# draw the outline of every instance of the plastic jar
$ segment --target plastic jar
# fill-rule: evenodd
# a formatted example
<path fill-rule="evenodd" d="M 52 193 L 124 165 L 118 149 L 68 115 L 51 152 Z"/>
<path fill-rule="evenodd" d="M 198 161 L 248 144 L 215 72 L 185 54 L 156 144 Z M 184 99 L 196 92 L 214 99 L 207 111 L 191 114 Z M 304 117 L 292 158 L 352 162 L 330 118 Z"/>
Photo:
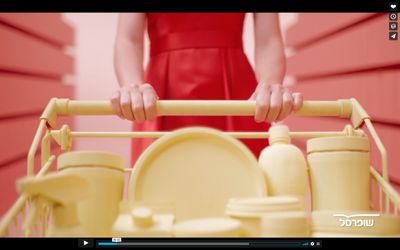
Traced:
<path fill-rule="evenodd" d="M 369 206 L 370 178 L 369 174 L 370 162 L 370 145 L 367 137 L 353 136 L 348 136 L 344 137 L 332 137 L 316 138 L 308 140 L 307 147 L 308 160 L 310 171 L 312 202 L 312 210 L 369 210 Z"/>
<path fill-rule="evenodd" d="M 302 211 L 289 211 L 287 212 L 268 213 L 262 216 L 261 227 L 261 232 L 264 237 L 310 237 L 310 230 L 309 221 L 306 212 Z"/>
<path fill-rule="evenodd" d="M 175 237 L 241 237 L 241 223 L 237 220 L 228 218 L 218 217 L 213 218 L 202 218 L 190 220 L 183 221 L 178 223 L 174 225 L 173 229 L 173 233 Z"/>
<path fill-rule="evenodd" d="M 367 211 L 316 211 L 312 213 L 312 236 L 315 237 L 400 237 L 400 217 L 388 214 L 380 214 L 379 212 Z"/>
<path fill-rule="evenodd" d="M 78 217 L 83 228 L 86 236 L 101 237 L 110 236 L 112 224 L 118 215 L 119 209 L 119 204 L 122 199 L 124 183 L 124 160 L 121 156 L 103 152 L 81 151 L 71 152 L 61 154 L 58 158 L 58 170 L 63 173 L 77 174 L 87 179 L 90 183 L 94 192 L 93 196 L 87 199 L 78 202 Z"/>
<path fill-rule="evenodd" d="M 244 236 L 249 237 L 259 237 L 263 236 L 261 232 L 261 219 L 264 214 L 269 213 L 279 212 L 286 211 L 298 211 L 302 209 L 300 202 L 298 197 L 290 196 L 273 196 L 275 197 L 251 198 L 235 198 L 230 200 L 226 207 L 225 213 L 232 218 L 240 221 L 242 225 L 242 229 Z"/>
<path fill-rule="evenodd" d="M 127 211 L 122 211 L 116 220 L 113 226 L 112 233 L 113 237 L 172 237 L 172 226 L 174 222 L 174 214 L 153 214 L 153 211 L 151 209 L 144 207 L 136 207 L 138 208 L 131 209 Z"/>

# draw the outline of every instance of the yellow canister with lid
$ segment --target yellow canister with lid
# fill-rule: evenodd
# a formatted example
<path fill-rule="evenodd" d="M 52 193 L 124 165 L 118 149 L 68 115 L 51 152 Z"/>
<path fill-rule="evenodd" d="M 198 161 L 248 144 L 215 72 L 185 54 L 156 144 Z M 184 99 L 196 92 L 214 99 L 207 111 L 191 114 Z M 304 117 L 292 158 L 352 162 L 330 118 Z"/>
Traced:
<path fill-rule="evenodd" d="M 173 235 L 176 237 L 241 237 L 241 223 L 237 220 L 229 218 L 219 217 L 212 217 L 210 218 L 201 218 L 183 221 L 178 223 L 174 225 L 173 230 Z"/>
<path fill-rule="evenodd" d="M 312 236 L 315 237 L 400 237 L 400 217 L 388 214 L 382 214 L 377 211 L 361 211 L 326 210 L 322 211 L 316 211 L 312 213 Z"/>
<path fill-rule="evenodd" d="M 122 211 L 116 220 L 114 224 L 112 229 L 112 233 L 113 237 L 172 237 L 172 228 L 174 221 L 174 214 L 154 214 L 152 210 L 146 207 L 137 207 L 126 211 Z"/>
<path fill-rule="evenodd" d="M 309 220 L 305 211 L 287 211 L 285 212 L 279 212 L 266 214 L 262 216 L 261 229 L 263 237 L 310 237 L 310 229 Z"/>
<path fill-rule="evenodd" d="M 226 207 L 225 213 L 231 217 L 231 218 L 239 220 L 241 222 L 242 226 L 243 235 L 247 237 L 260 237 L 264 236 L 261 231 L 261 219 L 264 214 L 277 212 L 288 211 L 300 211 L 302 208 L 299 198 L 295 196 L 273 196 L 271 197 L 266 197 L 258 198 L 260 197 L 248 198 L 238 198 L 230 199 Z"/>
<path fill-rule="evenodd" d="M 370 160 L 370 145 L 367 137 L 363 136 L 344 136 L 342 137 L 327 137 L 310 139 L 307 143 L 307 156 L 310 172 L 312 199 L 312 210 L 369 210 L 370 175 L 369 177 Z"/>
<path fill-rule="evenodd" d="M 78 217 L 86 236 L 99 237 L 109 237 L 111 233 L 111 228 L 114 221 L 118 215 L 119 209 L 119 204 L 122 199 L 124 180 L 124 159 L 117 155 L 104 152 L 86 151 L 77 151 L 61 154 L 58 158 L 58 171 L 66 173 L 76 174 L 83 177 L 88 180 L 94 190 L 93 195 L 89 198 L 78 202 Z"/>

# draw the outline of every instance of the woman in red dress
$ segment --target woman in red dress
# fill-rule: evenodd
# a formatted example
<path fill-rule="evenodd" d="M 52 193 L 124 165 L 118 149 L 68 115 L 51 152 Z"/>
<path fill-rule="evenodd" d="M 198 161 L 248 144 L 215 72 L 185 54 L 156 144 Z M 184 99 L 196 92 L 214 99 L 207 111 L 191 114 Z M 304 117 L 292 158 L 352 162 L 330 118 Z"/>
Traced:
<path fill-rule="evenodd" d="M 120 15 L 115 47 L 115 69 L 120 87 L 111 98 L 114 112 L 121 118 L 133 121 L 133 131 L 167 131 L 186 126 L 208 126 L 227 131 L 267 131 L 270 122 L 282 120 L 293 111 L 301 107 L 302 99 L 301 94 L 293 94 L 281 85 L 285 72 L 285 60 L 278 16 L 272 13 L 254 13 L 255 41 L 255 70 L 253 70 L 243 50 L 242 41 L 242 32 L 245 13 L 131 13 Z M 156 117 L 156 100 L 245 100 L 250 98 L 256 101 L 256 113 L 254 118 L 250 117 Z M 139 155 L 153 141 L 148 139 L 132 139 L 132 163 Z M 150 41 L 150 61 L 144 74 L 143 68 L 143 43 L 146 26 Z M 248 139 L 243 141 L 257 157 L 262 149 L 268 144 L 267 140 Z"/>

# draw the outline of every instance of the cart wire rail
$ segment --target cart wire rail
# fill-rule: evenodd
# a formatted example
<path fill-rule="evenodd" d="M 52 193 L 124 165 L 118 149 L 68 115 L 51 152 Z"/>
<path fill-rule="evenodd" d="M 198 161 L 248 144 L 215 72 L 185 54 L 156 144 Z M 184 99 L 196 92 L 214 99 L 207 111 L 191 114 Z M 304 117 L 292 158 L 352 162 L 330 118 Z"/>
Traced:
<path fill-rule="evenodd" d="M 40 177 L 46 175 L 54 163 L 56 156 L 51 154 L 52 139 L 58 144 L 63 152 L 71 151 L 72 139 L 81 137 L 94 138 L 120 137 L 125 138 L 158 138 L 171 132 L 158 131 L 154 132 L 87 132 L 71 131 L 68 125 L 64 125 L 59 129 L 55 129 L 58 116 L 97 115 L 114 115 L 110 101 L 81 101 L 52 98 L 40 118 L 40 122 L 27 156 L 27 176 L 35 176 Z M 305 116 L 338 117 L 350 119 L 352 125 L 346 125 L 343 131 L 317 132 L 289 132 L 291 138 L 310 138 L 332 136 L 365 135 L 361 127 L 366 128 L 379 151 L 381 159 L 381 174 L 371 166 L 370 168 L 371 186 L 370 199 L 371 209 L 377 210 L 383 213 L 398 215 L 400 204 L 400 196 L 389 183 L 387 152 L 378 135 L 371 121 L 370 117 L 357 100 L 353 99 L 341 99 L 333 101 L 304 101 L 302 108 L 294 114 L 298 116 Z M 35 198 L 22 193 L 12 206 L 0 220 L 0 237 L 42 237 L 46 235 L 47 228 L 51 215 L 50 208 L 37 202 Z M 254 116 L 256 106 L 254 101 L 246 101 L 232 100 L 228 101 L 212 100 L 163 100 L 157 102 L 157 116 Z M 269 133 L 265 131 L 258 132 L 223 132 L 236 138 L 249 138 L 258 139 L 269 138 Z M 35 156 L 38 150 L 40 145 L 41 162 L 39 171 L 34 173 Z M 126 168 L 126 172 L 130 172 L 132 168 Z"/>

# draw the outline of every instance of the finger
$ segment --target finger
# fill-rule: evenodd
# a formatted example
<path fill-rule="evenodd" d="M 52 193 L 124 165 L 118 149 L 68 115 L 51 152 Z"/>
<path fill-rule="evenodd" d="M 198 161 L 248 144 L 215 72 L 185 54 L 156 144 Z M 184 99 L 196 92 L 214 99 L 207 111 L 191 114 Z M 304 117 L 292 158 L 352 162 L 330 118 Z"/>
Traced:
<path fill-rule="evenodd" d="M 303 104 L 303 95 L 300 93 L 294 93 L 292 94 L 294 101 L 294 108 L 293 108 L 295 112 L 301 109 L 301 108 Z"/>
<path fill-rule="evenodd" d="M 138 88 L 133 90 L 131 90 L 131 93 L 132 109 L 135 121 L 140 123 L 144 121 L 146 119 L 145 115 L 144 110 L 143 98 L 141 93 Z"/>
<path fill-rule="evenodd" d="M 122 113 L 125 118 L 126 119 L 130 120 L 134 120 L 133 111 L 132 113 L 131 104 L 131 99 L 129 91 L 125 88 L 122 88 L 120 91 L 120 104 Z"/>
<path fill-rule="evenodd" d="M 291 92 L 287 91 L 286 90 L 283 94 L 282 99 L 282 105 L 281 110 L 277 119 L 277 121 L 280 121 L 284 119 L 292 112 L 293 104 L 293 100 Z"/>
<path fill-rule="evenodd" d="M 258 122 L 263 122 L 265 121 L 269 110 L 270 104 L 270 89 L 268 88 L 264 88 L 259 91 L 258 90 L 258 94 L 256 98 L 256 104 L 255 121 Z"/>
<path fill-rule="evenodd" d="M 269 122 L 272 122 L 276 120 L 280 112 L 282 104 L 282 93 L 281 86 L 277 86 L 277 84 L 275 85 L 273 85 L 272 88 L 270 100 L 270 105 L 266 120 Z"/>
<path fill-rule="evenodd" d="M 112 109 L 115 114 L 122 119 L 125 119 L 122 113 L 121 107 L 120 104 L 120 95 L 119 91 L 117 91 L 112 95 L 111 100 Z"/>
<path fill-rule="evenodd" d="M 155 118 L 157 114 L 156 106 L 156 102 L 158 98 L 156 94 L 153 89 L 149 89 L 147 88 L 142 91 L 142 93 L 144 106 L 145 116 L 147 120 L 153 121 Z"/>
<path fill-rule="evenodd" d="M 141 85 L 141 89 L 144 90 L 146 89 L 147 91 L 148 89 L 151 90 L 153 92 L 156 98 L 156 100 L 159 100 L 159 97 L 157 93 L 153 87 L 150 83 L 145 83 Z"/>

